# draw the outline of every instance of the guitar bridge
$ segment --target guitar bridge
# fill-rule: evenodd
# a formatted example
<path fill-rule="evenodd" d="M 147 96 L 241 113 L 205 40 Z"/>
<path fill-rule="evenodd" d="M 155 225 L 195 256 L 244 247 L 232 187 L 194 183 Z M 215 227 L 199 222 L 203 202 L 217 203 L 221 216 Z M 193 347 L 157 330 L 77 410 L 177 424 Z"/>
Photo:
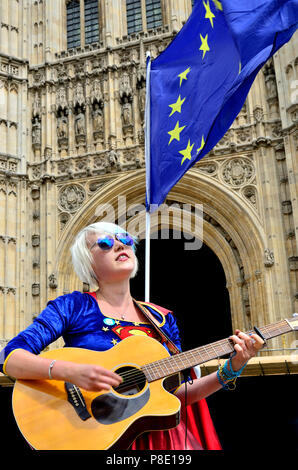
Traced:
<path fill-rule="evenodd" d="M 87 409 L 85 401 L 83 396 L 79 388 L 73 384 L 68 382 L 65 382 L 65 389 L 67 393 L 68 401 L 74 408 L 79 417 L 84 421 L 90 418 L 91 416 Z"/>

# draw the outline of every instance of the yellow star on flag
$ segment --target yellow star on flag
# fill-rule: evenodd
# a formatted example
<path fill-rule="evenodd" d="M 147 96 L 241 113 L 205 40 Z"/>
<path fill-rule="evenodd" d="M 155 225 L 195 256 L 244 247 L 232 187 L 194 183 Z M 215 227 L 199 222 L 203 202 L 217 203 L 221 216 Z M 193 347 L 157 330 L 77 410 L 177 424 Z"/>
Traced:
<path fill-rule="evenodd" d="M 187 80 L 187 76 L 190 71 L 190 67 L 188 68 L 177 76 L 180 77 L 180 86 L 181 88 L 182 80 Z"/>
<path fill-rule="evenodd" d="M 112 345 L 116 345 L 118 343 L 117 340 L 113 339 L 110 341 L 114 344 Z"/>
<path fill-rule="evenodd" d="M 204 137 L 203 135 L 201 141 L 201 145 L 197 150 L 197 154 L 202 150 L 205 144 Z"/>
<path fill-rule="evenodd" d="M 183 155 L 183 160 L 182 158 L 181 165 L 182 165 L 186 159 L 187 159 L 191 160 L 192 156 L 191 157 L 191 152 L 194 145 L 195 144 L 190 145 L 190 140 L 188 140 L 188 143 L 186 148 L 178 152 Z"/>
<path fill-rule="evenodd" d="M 109 328 L 107 327 L 103 327 L 102 330 L 106 332 L 107 331 L 109 331 Z"/>
<path fill-rule="evenodd" d="M 223 8 L 221 2 L 218 0 L 212 0 L 215 5 L 217 9 L 223 11 Z"/>
<path fill-rule="evenodd" d="M 209 0 L 205 4 L 204 0 L 203 1 L 203 3 L 206 11 L 205 18 L 210 20 L 210 22 L 213 29 L 213 18 L 215 18 L 215 16 L 212 12 L 210 8 Z"/>
<path fill-rule="evenodd" d="M 177 121 L 175 128 L 171 131 L 168 132 L 168 133 L 171 137 L 169 142 L 168 145 L 172 142 L 173 139 L 177 139 L 175 140 L 180 141 L 180 134 L 182 131 L 186 126 L 179 127 L 179 121 Z"/>
<path fill-rule="evenodd" d="M 205 38 L 200 34 L 201 41 L 201 45 L 199 49 L 203 51 L 203 55 L 202 59 L 204 59 L 204 57 L 207 51 L 211 51 L 210 50 L 207 40 L 208 42 L 208 34 L 206 34 Z"/>
<path fill-rule="evenodd" d="M 176 112 L 182 113 L 181 112 L 181 107 L 185 100 L 185 97 L 182 101 L 181 99 L 181 95 L 180 94 L 176 102 L 168 106 L 172 108 L 172 111 L 169 117 Z"/>

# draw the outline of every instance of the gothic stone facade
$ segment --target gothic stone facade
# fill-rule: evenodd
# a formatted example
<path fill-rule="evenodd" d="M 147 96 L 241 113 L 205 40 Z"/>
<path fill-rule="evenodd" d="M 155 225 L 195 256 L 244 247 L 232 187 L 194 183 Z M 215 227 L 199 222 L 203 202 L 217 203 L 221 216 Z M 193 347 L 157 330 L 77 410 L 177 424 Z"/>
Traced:
<path fill-rule="evenodd" d="M 99 41 L 69 49 L 67 45 L 67 0 L 1 0 L 0 5 L 0 340 L 2 345 L 32 321 L 51 298 L 83 287 L 71 269 L 69 249 L 74 235 L 84 226 L 99 219 L 97 209 L 100 204 L 113 203 L 117 217 L 124 216 L 118 206 L 119 195 L 125 196 L 127 204 L 137 207 L 145 201 L 144 136 L 145 53 L 149 49 L 153 58 L 167 46 L 190 14 L 192 0 L 161 0 L 163 25 L 148 31 L 144 22 L 142 31 L 127 35 L 126 4 L 125 0 L 99 0 Z M 298 308 L 298 162 L 297 158 L 298 136 L 297 126 L 298 114 L 298 64 L 296 35 L 266 65 L 258 75 L 242 110 L 225 136 L 207 156 L 185 175 L 168 196 L 167 202 L 204 204 L 204 241 L 216 254 L 224 267 L 229 292 L 233 325 L 245 330 L 256 324 L 265 324 L 287 317 Z M 290 348 L 295 336 L 288 335 L 271 342 L 275 348 Z M 144 214 L 137 214 L 130 217 L 144 225 Z"/>

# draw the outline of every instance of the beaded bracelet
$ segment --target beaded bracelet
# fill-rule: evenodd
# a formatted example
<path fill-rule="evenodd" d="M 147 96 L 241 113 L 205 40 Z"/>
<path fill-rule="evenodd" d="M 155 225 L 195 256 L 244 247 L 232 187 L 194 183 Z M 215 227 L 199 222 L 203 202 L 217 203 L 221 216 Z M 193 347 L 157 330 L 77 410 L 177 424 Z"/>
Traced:
<path fill-rule="evenodd" d="M 237 371 L 234 371 L 232 365 L 231 358 L 228 360 L 222 365 L 218 368 L 217 375 L 219 383 L 221 384 L 224 389 L 229 390 L 234 390 L 236 387 L 236 380 L 238 376 L 240 376 L 247 363 L 244 364 L 242 368 Z M 229 364 L 229 369 L 228 367 Z"/>

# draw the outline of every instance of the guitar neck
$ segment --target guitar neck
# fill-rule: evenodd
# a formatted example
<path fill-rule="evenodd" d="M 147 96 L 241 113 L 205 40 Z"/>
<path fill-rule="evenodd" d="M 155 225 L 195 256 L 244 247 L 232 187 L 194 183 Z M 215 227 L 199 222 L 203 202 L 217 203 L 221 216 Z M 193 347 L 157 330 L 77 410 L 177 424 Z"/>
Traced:
<path fill-rule="evenodd" d="M 159 379 L 164 378 L 184 370 L 214 359 L 224 356 L 233 352 L 234 350 L 234 342 L 228 338 L 203 346 L 172 356 L 145 365 L 141 368 L 145 374 L 148 381 L 152 382 Z M 291 332 L 293 329 L 287 320 L 280 320 L 282 321 L 258 328 L 262 335 L 266 340 Z M 255 331 L 250 331 L 246 334 L 255 333 Z"/>

